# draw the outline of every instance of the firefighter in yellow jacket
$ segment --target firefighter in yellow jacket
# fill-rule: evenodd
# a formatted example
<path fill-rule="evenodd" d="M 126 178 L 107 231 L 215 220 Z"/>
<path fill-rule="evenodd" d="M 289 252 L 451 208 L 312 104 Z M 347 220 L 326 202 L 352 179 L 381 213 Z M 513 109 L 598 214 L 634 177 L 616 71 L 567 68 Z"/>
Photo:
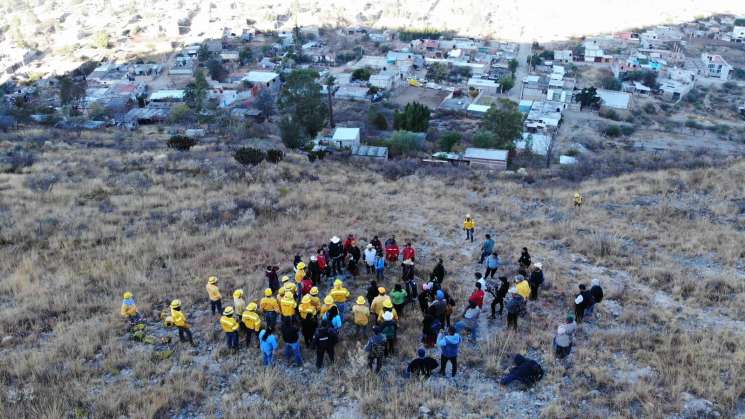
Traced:
<path fill-rule="evenodd" d="M 171 320 L 173 324 L 178 330 L 179 338 L 181 342 L 187 341 L 193 345 L 194 345 L 193 337 L 186 316 L 182 311 L 181 300 L 175 299 L 170 303 L 171 311 Z"/>
<path fill-rule="evenodd" d="M 121 304 L 120 312 L 121 316 L 126 319 L 131 323 L 137 322 L 140 318 L 135 301 L 131 292 L 128 291 L 123 294 L 122 306 Z"/>
<path fill-rule="evenodd" d="M 324 299 L 319 311 L 320 316 L 322 317 L 327 312 L 335 305 L 333 297 L 331 295 L 327 295 Z"/>
<path fill-rule="evenodd" d="M 279 304 L 280 306 L 280 312 L 282 317 L 282 321 L 291 321 L 295 318 L 297 304 L 295 300 L 294 296 L 291 291 L 286 291 L 284 295 Z"/>
<path fill-rule="evenodd" d="M 310 295 L 306 294 L 302 299 L 301 303 L 298 308 L 301 324 L 302 332 L 306 346 L 310 346 L 312 342 L 318 322 L 318 310 L 312 301 L 312 297 Z"/>
<path fill-rule="evenodd" d="M 355 325 L 355 337 L 358 337 L 361 333 L 364 338 L 365 337 L 368 325 L 370 322 L 370 309 L 364 296 L 358 296 L 355 304 L 352 308 L 353 321 Z"/>
<path fill-rule="evenodd" d="M 472 218 L 470 214 L 466 214 L 463 224 L 463 228 L 466 232 L 466 240 L 470 240 L 472 243 L 474 240 L 474 232 L 476 224 L 475 220 Z"/>
<path fill-rule="evenodd" d="M 386 289 L 383 287 L 378 287 L 378 296 L 375 297 L 371 303 L 370 309 L 371 313 L 375 315 L 376 319 L 382 314 L 384 301 L 388 301 L 392 303 L 390 297 L 386 293 Z"/>
<path fill-rule="evenodd" d="M 240 321 L 243 311 L 245 310 L 246 304 L 244 297 L 244 293 L 242 289 L 238 289 L 233 292 L 233 304 L 236 320 Z"/>
<path fill-rule="evenodd" d="M 306 273 L 305 268 L 306 270 L 306 266 L 304 262 L 299 262 L 296 267 L 295 277 L 295 281 L 298 285 L 305 277 Z"/>
<path fill-rule="evenodd" d="M 577 191 L 574 195 L 574 206 L 577 208 L 581 207 L 583 203 L 583 199 L 582 195 L 578 192 Z"/>
<path fill-rule="evenodd" d="M 264 297 L 260 301 L 259 305 L 261 310 L 264 315 L 264 319 L 267 325 L 270 329 L 274 329 L 276 325 L 277 318 L 279 315 L 280 308 L 277 299 L 272 296 L 272 291 L 270 288 L 266 288 L 264 292 Z"/>
<path fill-rule="evenodd" d="M 253 302 L 248 304 L 245 310 L 242 314 L 242 321 L 243 325 L 246 330 L 246 346 L 249 347 L 254 334 L 258 335 L 261 327 L 261 319 L 258 313 L 256 312 L 257 308 L 257 304 Z M 259 342 L 257 337 L 257 349 L 259 346 Z"/>
<path fill-rule="evenodd" d="M 349 290 L 343 287 L 343 283 L 340 279 L 336 279 L 333 288 L 329 294 L 333 299 L 337 307 L 342 321 L 344 320 L 344 314 L 346 306 L 346 302 L 350 295 Z"/>
<path fill-rule="evenodd" d="M 206 288 L 210 302 L 210 306 L 212 315 L 221 314 L 222 310 L 221 294 L 217 285 L 218 280 L 216 276 L 211 276 L 208 280 Z"/>
<path fill-rule="evenodd" d="M 224 310 L 220 319 L 220 324 L 222 328 L 226 335 L 228 348 L 235 350 L 238 350 L 239 333 L 238 332 L 239 328 L 239 324 L 234 317 L 234 310 L 232 306 L 228 306 Z"/>
<path fill-rule="evenodd" d="M 317 311 L 320 311 L 321 307 L 321 301 L 319 296 L 319 292 L 318 288 L 314 286 L 310 289 L 311 304 L 315 307 Z"/>

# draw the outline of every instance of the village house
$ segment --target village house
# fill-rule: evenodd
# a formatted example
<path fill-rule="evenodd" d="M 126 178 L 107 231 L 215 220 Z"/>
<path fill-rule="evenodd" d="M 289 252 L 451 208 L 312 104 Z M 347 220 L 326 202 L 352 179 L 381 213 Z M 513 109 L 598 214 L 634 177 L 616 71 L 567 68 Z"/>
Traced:
<path fill-rule="evenodd" d="M 153 102 L 157 103 L 168 102 L 170 103 L 175 102 L 183 102 L 185 97 L 185 90 L 159 90 L 158 91 L 152 92 L 148 98 L 148 102 Z"/>
<path fill-rule="evenodd" d="M 473 77 L 467 82 L 467 86 L 469 89 L 473 89 L 486 94 L 494 95 L 501 92 L 500 84 L 492 80 L 485 79 Z"/>
<path fill-rule="evenodd" d="M 355 100 L 360 101 L 364 101 L 368 100 L 367 95 L 369 90 L 366 86 L 348 85 L 339 86 L 334 95 L 338 99 Z"/>
<path fill-rule="evenodd" d="M 745 41 L 745 26 L 734 26 L 731 35 L 730 40 L 733 42 L 740 43 L 744 43 Z"/>
<path fill-rule="evenodd" d="M 509 150 L 490 149 L 470 147 L 465 150 L 463 156 L 463 160 L 467 161 L 471 167 L 482 167 L 501 171 L 506 170 L 508 162 L 509 154 Z"/>
<path fill-rule="evenodd" d="M 255 97 L 262 89 L 268 89 L 272 92 L 278 92 L 280 85 L 279 73 L 260 71 L 249 71 L 242 80 L 243 81 L 251 84 L 252 93 Z"/>
<path fill-rule="evenodd" d="M 573 62 L 573 51 L 568 49 L 564 50 L 554 50 L 554 61 L 562 63 L 569 63 Z"/>
<path fill-rule="evenodd" d="M 716 79 L 723 81 L 728 81 L 733 68 L 719 55 L 703 53 L 701 56 L 701 63 L 699 66 L 699 74 L 705 77 Z"/>
<path fill-rule="evenodd" d="M 370 85 L 380 89 L 384 89 L 387 90 L 392 88 L 394 84 L 395 78 L 393 74 L 387 73 L 381 73 L 377 74 L 371 75 L 368 81 Z"/>
<path fill-rule="evenodd" d="M 597 89 L 597 95 L 601 100 L 601 105 L 610 108 L 624 110 L 628 109 L 630 104 L 631 96 L 629 93 L 602 89 Z"/>
<path fill-rule="evenodd" d="M 552 143 L 553 139 L 552 135 L 547 133 L 534 133 L 524 132 L 519 140 L 515 141 L 515 146 L 516 150 L 523 151 L 529 150 L 532 153 L 537 155 L 546 156 L 548 153 Z"/>
<path fill-rule="evenodd" d="M 352 148 L 360 145 L 360 128 L 355 128 L 337 127 L 331 139 L 331 144 L 335 147 L 340 149 L 343 148 Z"/>
<path fill-rule="evenodd" d="M 526 131 L 530 133 L 547 132 L 552 132 L 556 130 L 561 122 L 562 118 L 562 111 L 566 108 L 566 104 L 557 102 L 541 101 L 534 101 L 531 105 L 530 109 L 527 114 L 524 124 Z"/>
<path fill-rule="evenodd" d="M 351 155 L 354 157 L 359 157 L 379 159 L 384 160 L 388 160 L 388 148 L 386 147 L 375 146 L 361 145 L 356 145 L 351 147 Z"/>

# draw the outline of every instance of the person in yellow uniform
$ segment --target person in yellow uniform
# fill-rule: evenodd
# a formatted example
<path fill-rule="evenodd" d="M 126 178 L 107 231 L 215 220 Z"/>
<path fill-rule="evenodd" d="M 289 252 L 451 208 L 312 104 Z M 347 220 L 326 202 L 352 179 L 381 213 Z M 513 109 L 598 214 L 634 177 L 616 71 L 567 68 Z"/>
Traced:
<path fill-rule="evenodd" d="M 222 328 L 226 335 L 227 340 L 227 344 L 229 349 L 238 350 L 239 331 L 239 324 L 234 317 L 234 311 L 233 307 L 229 306 L 224 310 L 220 319 L 220 324 Z"/>
<path fill-rule="evenodd" d="M 270 329 L 274 329 L 280 309 L 277 299 L 272 297 L 272 291 L 270 288 L 266 288 L 264 292 L 264 297 L 260 301 L 259 305 L 261 310 L 264 315 L 264 319 L 267 325 Z"/>
<path fill-rule="evenodd" d="M 242 314 L 242 322 L 246 331 L 246 346 L 249 347 L 254 334 L 258 334 L 261 328 L 261 319 L 258 313 L 256 312 L 257 308 L 257 304 L 253 302 L 248 304 L 245 310 Z M 257 349 L 259 346 L 259 342 L 257 337 Z"/>
<path fill-rule="evenodd" d="M 386 301 L 391 301 L 389 296 L 386 293 L 386 289 L 383 287 L 378 287 L 378 296 L 375 297 L 371 303 L 370 309 L 371 313 L 375 316 L 375 321 L 380 316 L 383 310 L 383 303 Z"/>
<path fill-rule="evenodd" d="M 303 298 L 298 308 L 301 324 L 302 332 L 306 346 L 310 346 L 317 327 L 317 318 L 318 310 L 312 302 L 312 297 L 306 294 Z"/>
<path fill-rule="evenodd" d="M 216 276 L 211 276 L 208 280 L 206 288 L 210 302 L 210 306 L 212 315 L 218 314 L 219 315 L 222 311 L 221 294 L 217 285 L 218 280 Z"/>
<path fill-rule="evenodd" d="M 515 278 L 516 284 L 516 288 L 517 294 L 521 295 L 526 301 L 529 297 L 531 292 L 531 288 L 529 282 L 521 275 L 517 275 Z"/>
<path fill-rule="evenodd" d="M 356 303 L 352 308 L 353 319 L 355 326 L 355 337 L 359 337 L 360 333 L 365 338 L 368 325 L 370 321 L 370 309 L 364 296 L 358 296 Z"/>
<path fill-rule="evenodd" d="M 244 293 L 242 289 L 238 289 L 233 292 L 233 304 L 236 320 L 240 320 L 243 312 L 245 309 L 246 303 L 243 297 Z"/>
<path fill-rule="evenodd" d="M 583 202 L 583 198 L 579 192 L 576 192 L 574 195 L 574 207 L 578 208 L 582 206 Z"/>
<path fill-rule="evenodd" d="M 293 321 L 295 316 L 297 304 L 295 300 L 294 296 L 291 291 L 286 291 L 284 295 L 279 304 L 280 306 L 280 311 L 282 318 L 282 322 Z"/>
<path fill-rule="evenodd" d="M 324 299 L 323 301 L 323 305 L 321 307 L 319 312 L 320 316 L 323 316 L 335 305 L 333 297 L 331 295 L 327 295 Z"/>
<path fill-rule="evenodd" d="M 350 295 L 349 290 L 343 287 L 343 283 L 340 279 L 336 279 L 334 283 L 334 287 L 329 294 L 333 299 L 339 311 L 340 318 L 343 322 L 345 309 L 345 304 Z"/>
<path fill-rule="evenodd" d="M 182 311 L 181 301 L 179 299 L 175 299 L 170 303 L 171 311 L 171 319 L 175 327 L 177 327 L 178 331 L 179 338 L 181 342 L 187 341 L 194 346 L 193 336 L 185 314 Z"/>
<path fill-rule="evenodd" d="M 305 277 L 306 273 L 305 268 L 306 270 L 306 266 L 304 262 L 299 262 L 296 267 L 295 277 L 295 281 L 298 285 Z"/>
<path fill-rule="evenodd" d="M 321 307 L 321 301 L 319 296 L 319 292 L 318 288 L 314 286 L 310 289 L 311 304 L 315 307 L 317 311 L 320 311 Z"/>
<path fill-rule="evenodd" d="M 137 322 L 140 318 L 135 301 L 131 292 L 128 291 L 123 294 L 122 306 L 121 304 L 120 312 L 121 316 L 126 319 L 131 323 Z"/>
<path fill-rule="evenodd" d="M 390 312 L 392 315 L 392 319 L 397 322 L 399 321 L 398 315 L 390 298 L 383 301 L 382 307 L 382 311 L 380 313 L 377 317 L 377 323 L 384 323 L 384 316 L 386 312 Z"/>
<path fill-rule="evenodd" d="M 475 220 L 473 218 L 472 219 L 470 214 L 466 214 L 463 224 L 463 228 L 466 232 L 466 240 L 470 240 L 472 243 L 474 240 L 474 232 L 476 224 Z"/>

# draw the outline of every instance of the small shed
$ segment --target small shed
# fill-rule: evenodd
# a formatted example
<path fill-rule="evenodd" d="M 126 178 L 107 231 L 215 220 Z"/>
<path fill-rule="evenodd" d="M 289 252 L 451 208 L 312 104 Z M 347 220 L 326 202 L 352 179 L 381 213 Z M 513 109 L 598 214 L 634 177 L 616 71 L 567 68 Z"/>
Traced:
<path fill-rule="evenodd" d="M 392 74 L 378 74 L 370 76 L 369 81 L 370 85 L 382 89 L 392 89 L 393 85 L 394 78 Z"/>
<path fill-rule="evenodd" d="M 493 95 L 498 93 L 500 84 L 493 80 L 477 78 L 470 78 L 467 85 L 470 88 L 472 88 L 484 93 Z"/>
<path fill-rule="evenodd" d="M 601 89 L 597 89 L 597 95 L 602 101 L 602 105 L 611 108 L 624 110 L 628 109 L 631 97 L 629 93 L 607 90 Z"/>
<path fill-rule="evenodd" d="M 509 153 L 508 150 L 477 148 L 471 147 L 466 149 L 462 159 L 468 161 L 471 166 L 483 166 L 490 169 L 503 171 L 506 170 Z"/>
<path fill-rule="evenodd" d="M 388 158 L 388 147 L 371 146 L 363 145 L 358 145 L 351 148 L 352 156 L 359 157 L 363 157 L 380 159 L 387 160 Z"/>
<path fill-rule="evenodd" d="M 360 145 L 360 128 L 351 128 L 337 127 L 334 132 L 332 139 L 333 145 L 338 148 L 353 148 Z"/>

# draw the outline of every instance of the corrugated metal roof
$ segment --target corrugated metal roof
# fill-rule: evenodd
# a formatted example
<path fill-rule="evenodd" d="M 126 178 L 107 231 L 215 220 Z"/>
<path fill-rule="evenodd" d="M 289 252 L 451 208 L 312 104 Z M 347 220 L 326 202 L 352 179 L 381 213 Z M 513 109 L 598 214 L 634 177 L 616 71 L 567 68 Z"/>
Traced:
<path fill-rule="evenodd" d="M 359 139 L 360 133 L 360 128 L 353 128 L 337 127 L 334 132 L 333 139 L 335 141 L 346 141 Z"/>
<path fill-rule="evenodd" d="M 629 103 L 631 97 L 629 93 L 599 89 L 597 91 L 597 95 L 602 101 L 604 106 L 620 109 L 628 109 Z"/>
<path fill-rule="evenodd" d="M 472 159 L 479 159 L 501 161 L 506 161 L 508 156 L 508 151 L 506 150 L 493 149 L 475 148 L 471 147 L 466 149 L 463 157 L 465 160 Z"/>
<path fill-rule="evenodd" d="M 388 158 L 388 148 L 386 147 L 370 146 L 364 145 L 360 145 L 352 148 L 352 154 L 358 156 L 369 157 L 384 158 Z"/>

